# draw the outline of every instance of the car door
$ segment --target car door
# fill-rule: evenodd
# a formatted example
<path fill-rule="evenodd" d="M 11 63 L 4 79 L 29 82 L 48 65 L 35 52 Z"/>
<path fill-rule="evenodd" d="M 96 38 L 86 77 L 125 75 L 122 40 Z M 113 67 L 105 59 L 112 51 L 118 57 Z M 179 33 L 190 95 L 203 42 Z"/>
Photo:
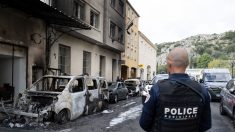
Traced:
<path fill-rule="evenodd" d="M 224 98 L 223 96 L 224 100 L 224 106 L 229 113 L 231 114 L 232 110 L 231 108 L 232 96 L 230 92 L 228 91 L 233 88 L 234 88 L 234 80 L 231 80 L 227 83 L 226 88 L 224 94 Z"/>
<path fill-rule="evenodd" d="M 231 85 L 229 89 L 228 88 L 227 97 L 228 99 L 227 106 L 231 114 L 233 113 L 233 105 L 234 107 L 233 100 L 234 96 L 233 93 L 232 93 L 228 90 L 234 89 L 235 88 L 234 84 L 234 80 L 232 80 L 231 83 Z"/>
<path fill-rule="evenodd" d="M 89 98 L 92 103 L 94 101 L 94 99 L 98 99 L 99 95 L 98 87 L 98 83 L 96 79 L 94 77 L 92 80 L 92 85 L 90 86 L 88 86 L 88 91 L 90 95 L 90 96 Z"/>
<path fill-rule="evenodd" d="M 120 83 L 120 87 L 121 97 L 123 100 L 125 97 L 124 84 L 122 83 Z"/>
<path fill-rule="evenodd" d="M 223 104 L 226 110 L 228 110 L 228 100 L 227 95 L 231 86 L 231 80 L 227 83 L 226 88 L 224 88 L 221 92 L 221 93 Z"/>
<path fill-rule="evenodd" d="M 71 100 L 70 98 L 72 108 L 71 112 L 72 116 L 72 119 L 74 119 L 78 117 L 83 114 L 85 106 L 85 98 L 86 90 L 84 84 L 84 79 L 82 78 L 76 78 L 76 79 L 72 81 L 71 86 L 71 91 L 70 89 L 71 96 Z M 69 101 L 69 98 L 68 99 Z"/>
<path fill-rule="evenodd" d="M 117 90 L 118 98 L 121 99 L 123 98 L 122 88 L 122 84 L 120 83 L 118 83 L 117 86 Z"/>
<path fill-rule="evenodd" d="M 128 90 L 126 88 L 124 83 L 122 83 L 122 87 L 123 97 L 125 99 L 128 93 Z"/>

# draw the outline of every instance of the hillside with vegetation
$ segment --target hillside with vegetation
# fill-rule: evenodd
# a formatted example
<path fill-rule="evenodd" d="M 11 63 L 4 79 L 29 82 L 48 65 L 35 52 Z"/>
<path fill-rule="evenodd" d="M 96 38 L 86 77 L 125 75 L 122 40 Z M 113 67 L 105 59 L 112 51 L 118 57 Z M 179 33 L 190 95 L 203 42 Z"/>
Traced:
<path fill-rule="evenodd" d="M 230 68 L 233 61 L 235 57 L 235 31 L 230 31 L 220 34 L 202 34 L 190 37 L 176 42 L 172 42 L 157 44 L 157 59 L 159 66 L 160 67 L 165 65 L 165 59 L 170 50 L 176 47 L 183 47 L 187 49 L 189 53 L 190 61 L 190 68 L 216 68 L 221 67 Z M 160 70 L 159 67 L 158 70 Z"/>

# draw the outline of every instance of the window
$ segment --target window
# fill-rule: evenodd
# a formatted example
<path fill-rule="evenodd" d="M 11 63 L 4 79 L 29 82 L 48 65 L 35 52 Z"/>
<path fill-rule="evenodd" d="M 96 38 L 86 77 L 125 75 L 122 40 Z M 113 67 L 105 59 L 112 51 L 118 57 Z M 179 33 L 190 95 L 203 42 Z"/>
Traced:
<path fill-rule="evenodd" d="M 120 28 L 118 28 L 118 41 L 121 43 L 123 43 L 123 30 Z"/>
<path fill-rule="evenodd" d="M 82 92 L 84 90 L 83 83 L 83 79 L 82 78 L 75 80 L 72 84 L 72 91 L 70 91 L 74 93 L 78 92 Z"/>
<path fill-rule="evenodd" d="M 115 37 L 115 31 L 116 25 L 112 22 L 110 22 L 110 36 L 113 40 Z"/>
<path fill-rule="evenodd" d="M 79 1 L 74 1 L 73 7 L 74 5 L 73 12 L 74 17 L 78 18 L 79 19 L 84 19 L 84 11 L 85 13 L 84 8 L 84 3 L 80 2 L 81 1 L 77 2 Z"/>
<path fill-rule="evenodd" d="M 34 87 L 36 89 L 34 90 L 41 91 L 46 91 L 61 92 L 65 89 L 66 85 L 69 83 L 70 79 L 71 78 L 64 78 L 48 77 L 43 77 L 41 80 L 36 83 Z"/>
<path fill-rule="evenodd" d="M 99 28 L 99 14 L 94 12 L 95 11 L 91 11 L 90 14 L 90 25 L 91 25 L 96 28 Z"/>
<path fill-rule="evenodd" d="M 121 0 L 119 0 L 119 6 L 118 10 L 121 15 L 124 15 L 124 2 Z"/>
<path fill-rule="evenodd" d="M 93 90 L 98 89 L 97 82 L 95 79 L 92 79 L 92 83 L 93 85 L 88 86 L 88 90 Z"/>
<path fill-rule="evenodd" d="M 70 54 L 71 56 L 71 51 L 70 47 L 62 45 L 59 45 L 59 61 L 58 66 L 61 71 L 61 73 L 71 74 L 70 73 L 70 67 L 71 59 Z"/>
<path fill-rule="evenodd" d="M 83 51 L 83 74 L 87 73 L 88 74 L 90 75 L 91 73 L 91 53 L 86 51 Z"/>
<path fill-rule="evenodd" d="M 111 4 L 110 2 L 111 6 L 111 7 L 115 8 L 115 6 L 116 2 L 115 4 L 116 0 L 111 0 Z"/>

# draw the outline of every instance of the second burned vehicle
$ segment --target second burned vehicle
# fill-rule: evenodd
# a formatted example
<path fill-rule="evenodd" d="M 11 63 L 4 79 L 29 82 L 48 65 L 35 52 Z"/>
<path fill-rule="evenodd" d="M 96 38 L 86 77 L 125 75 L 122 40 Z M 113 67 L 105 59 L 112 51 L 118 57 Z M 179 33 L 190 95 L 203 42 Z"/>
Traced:
<path fill-rule="evenodd" d="M 19 95 L 19 98 L 14 108 L 5 111 L 12 114 L 13 114 L 17 117 L 25 117 L 26 123 L 36 119 L 38 121 L 52 120 L 58 123 L 62 124 L 67 122 L 67 121 L 75 119 L 80 116 L 84 114 L 90 114 L 97 111 L 101 111 L 107 104 L 108 97 L 107 84 L 105 79 L 100 78 L 96 78 L 85 76 L 53 76 L 49 75 L 43 77 L 32 85 L 31 89 L 25 91 L 25 93 Z"/>
<path fill-rule="evenodd" d="M 128 79 L 124 81 L 125 84 L 129 92 L 129 95 L 136 96 L 140 94 L 140 80 L 138 79 Z"/>
<path fill-rule="evenodd" d="M 128 90 L 124 84 L 123 82 L 117 82 L 115 83 L 110 83 L 109 88 L 109 101 L 112 102 L 116 103 L 120 100 L 123 99 L 127 99 L 128 97 Z"/>

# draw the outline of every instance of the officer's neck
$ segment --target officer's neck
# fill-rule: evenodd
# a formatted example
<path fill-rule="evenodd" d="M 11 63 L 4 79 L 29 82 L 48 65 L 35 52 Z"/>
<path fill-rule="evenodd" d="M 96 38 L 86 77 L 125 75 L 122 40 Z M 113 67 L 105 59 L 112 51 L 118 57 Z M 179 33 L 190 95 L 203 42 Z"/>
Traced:
<path fill-rule="evenodd" d="M 174 70 L 169 73 L 171 74 L 185 74 L 185 69 L 174 69 Z"/>

